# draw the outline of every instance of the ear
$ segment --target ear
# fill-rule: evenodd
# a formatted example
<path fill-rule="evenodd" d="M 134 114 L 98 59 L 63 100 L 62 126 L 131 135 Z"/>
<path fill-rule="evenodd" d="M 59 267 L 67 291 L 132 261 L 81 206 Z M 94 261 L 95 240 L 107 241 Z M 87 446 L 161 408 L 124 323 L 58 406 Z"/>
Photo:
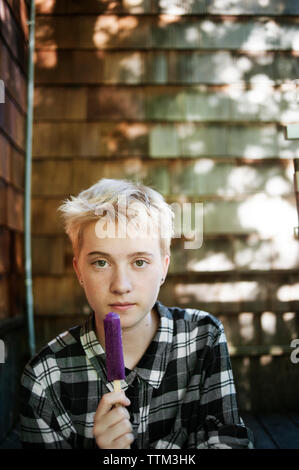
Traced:
<path fill-rule="evenodd" d="M 73 260 L 73 267 L 76 273 L 77 277 L 80 283 L 81 277 L 80 272 L 78 266 L 77 260 L 76 259 L 74 255 Z"/>
<path fill-rule="evenodd" d="M 170 257 L 169 255 L 165 255 L 163 263 L 163 276 L 165 280 L 166 278 L 170 262 Z"/>

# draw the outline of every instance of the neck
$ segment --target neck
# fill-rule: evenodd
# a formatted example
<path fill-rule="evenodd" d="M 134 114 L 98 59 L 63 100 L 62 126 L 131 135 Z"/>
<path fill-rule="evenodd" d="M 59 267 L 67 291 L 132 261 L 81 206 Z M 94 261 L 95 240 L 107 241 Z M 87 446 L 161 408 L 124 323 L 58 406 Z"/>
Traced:
<path fill-rule="evenodd" d="M 135 366 L 144 354 L 146 350 L 151 342 L 159 326 L 160 319 L 158 314 L 153 308 L 142 321 L 138 324 L 128 328 L 124 328 L 122 331 L 123 339 L 124 357 L 128 359 L 132 363 L 136 362 Z"/>

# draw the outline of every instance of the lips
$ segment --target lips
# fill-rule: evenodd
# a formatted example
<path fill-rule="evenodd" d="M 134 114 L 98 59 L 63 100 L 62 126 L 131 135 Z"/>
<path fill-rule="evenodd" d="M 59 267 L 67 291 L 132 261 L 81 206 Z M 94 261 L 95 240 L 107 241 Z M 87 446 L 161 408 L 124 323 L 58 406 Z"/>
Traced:
<path fill-rule="evenodd" d="M 135 304 L 111 304 L 110 307 L 111 308 L 120 312 L 124 312 L 131 309 L 131 308 L 135 306 Z"/>
<path fill-rule="evenodd" d="M 115 304 L 110 304 L 110 306 L 115 307 L 123 307 L 127 306 L 136 305 L 133 303 L 119 303 Z"/>

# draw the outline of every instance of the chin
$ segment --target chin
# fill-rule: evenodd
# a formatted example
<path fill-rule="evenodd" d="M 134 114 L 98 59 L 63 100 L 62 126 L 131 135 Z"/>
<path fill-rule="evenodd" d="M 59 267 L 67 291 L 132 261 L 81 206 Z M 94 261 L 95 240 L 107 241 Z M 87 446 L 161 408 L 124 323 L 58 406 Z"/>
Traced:
<path fill-rule="evenodd" d="M 129 328 L 134 326 L 144 319 L 144 315 L 140 316 L 142 315 L 119 314 L 120 318 L 121 327 L 124 328 Z"/>

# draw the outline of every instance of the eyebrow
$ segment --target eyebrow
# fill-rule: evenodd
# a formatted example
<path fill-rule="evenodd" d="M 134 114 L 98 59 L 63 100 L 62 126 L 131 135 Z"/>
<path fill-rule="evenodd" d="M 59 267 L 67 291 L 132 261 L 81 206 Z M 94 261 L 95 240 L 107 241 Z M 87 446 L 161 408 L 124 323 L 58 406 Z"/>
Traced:
<path fill-rule="evenodd" d="M 152 258 L 155 256 L 152 253 L 144 251 L 137 251 L 139 252 L 135 252 L 128 255 L 127 258 L 129 258 L 137 255 L 142 256 L 148 256 Z M 89 253 L 88 252 L 87 256 L 98 255 L 104 256 L 108 258 L 113 259 L 112 255 L 108 253 L 100 251 L 93 251 Z"/>

